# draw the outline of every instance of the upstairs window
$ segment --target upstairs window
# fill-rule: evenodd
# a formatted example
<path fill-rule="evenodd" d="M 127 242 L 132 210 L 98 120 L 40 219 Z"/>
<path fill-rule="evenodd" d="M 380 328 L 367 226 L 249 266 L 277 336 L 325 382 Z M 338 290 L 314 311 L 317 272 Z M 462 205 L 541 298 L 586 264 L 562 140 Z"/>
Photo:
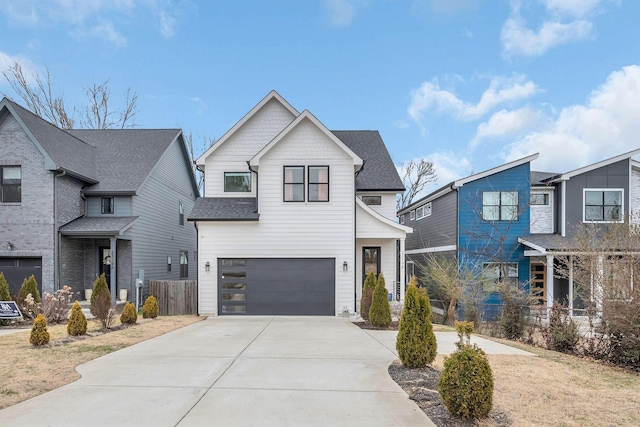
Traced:
<path fill-rule="evenodd" d="M 107 198 L 103 197 L 102 199 L 101 197 L 101 213 L 104 214 L 114 214 L 114 198 Z"/>
<path fill-rule="evenodd" d="M 608 189 L 598 190 L 584 189 L 584 221 L 589 222 L 607 222 L 622 221 L 623 205 L 623 189 Z"/>
<path fill-rule="evenodd" d="M 404 224 L 405 222 L 405 215 L 401 215 L 399 218 L 399 220 L 400 224 Z"/>
<path fill-rule="evenodd" d="M 224 192 L 251 192 L 251 172 L 224 172 Z"/>
<path fill-rule="evenodd" d="M 366 205 L 381 205 L 381 196 L 365 196 L 363 195 L 361 199 Z"/>
<path fill-rule="evenodd" d="M 180 251 L 180 278 L 186 278 L 189 276 L 188 267 L 188 251 Z"/>
<path fill-rule="evenodd" d="M 415 210 L 411 210 L 413 211 L 410 211 L 410 220 L 415 220 Z"/>
<path fill-rule="evenodd" d="M 184 224 L 184 206 L 182 202 L 179 202 L 179 225 L 183 226 Z"/>
<path fill-rule="evenodd" d="M 547 193 L 531 193 L 530 196 L 530 205 L 535 206 L 548 206 L 550 201 L 549 194 Z"/>
<path fill-rule="evenodd" d="M 430 216 L 431 214 L 432 207 L 431 202 L 417 208 L 415 212 L 416 212 L 416 219 L 421 219 L 425 217 Z"/>
<path fill-rule="evenodd" d="M 7 203 L 21 203 L 21 166 L 0 166 L 0 202 Z"/>
<path fill-rule="evenodd" d="M 329 166 L 309 166 L 308 169 L 309 181 L 308 196 L 308 200 L 312 202 L 329 202 Z"/>
<path fill-rule="evenodd" d="M 518 191 L 491 191 L 489 192 L 483 192 L 482 218 L 489 221 L 494 220 L 509 221 L 518 220 Z"/>
<path fill-rule="evenodd" d="M 284 179 L 283 198 L 285 202 L 303 202 L 305 199 L 305 172 L 304 166 L 284 166 Z"/>

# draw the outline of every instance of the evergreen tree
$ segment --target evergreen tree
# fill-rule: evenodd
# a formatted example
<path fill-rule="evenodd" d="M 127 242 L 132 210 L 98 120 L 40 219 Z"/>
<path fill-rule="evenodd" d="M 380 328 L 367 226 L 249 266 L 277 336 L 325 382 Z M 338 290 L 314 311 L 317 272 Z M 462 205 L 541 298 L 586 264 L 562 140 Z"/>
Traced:
<path fill-rule="evenodd" d="M 366 320 L 369 320 L 369 313 L 372 302 L 373 297 L 373 293 L 377 282 L 375 273 L 372 270 L 367 276 L 363 285 L 361 301 L 360 308 L 361 317 Z"/>
<path fill-rule="evenodd" d="M 417 289 L 417 278 L 414 275 L 411 279 L 406 292 L 404 306 L 400 321 L 397 339 L 396 346 L 401 362 L 406 366 L 410 368 L 418 368 L 427 366 L 434 361 L 437 353 L 437 344 L 431 321 L 432 315 L 429 298 L 425 288 Z"/>
<path fill-rule="evenodd" d="M 388 292 L 386 288 L 385 281 L 383 274 L 381 273 L 378 278 L 376 286 L 374 290 L 371 307 L 369 313 L 369 319 L 374 326 L 383 328 L 387 328 L 391 323 L 391 312 L 388 297 Z"/>

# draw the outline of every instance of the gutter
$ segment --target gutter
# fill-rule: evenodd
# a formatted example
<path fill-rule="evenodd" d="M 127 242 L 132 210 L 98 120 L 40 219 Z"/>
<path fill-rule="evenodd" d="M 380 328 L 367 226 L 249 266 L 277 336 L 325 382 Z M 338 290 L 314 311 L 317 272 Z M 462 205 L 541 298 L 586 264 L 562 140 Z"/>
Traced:
<path fill-rule="evenodd" d="M 60 288 L 60 272 L 61 268 L 60 251 L 60 242 L 61 238 L 59 229 L 58 224 L 58 193 L 57 188 L 58 178 L 66 175 L 68 173 L 63 170 L 58 174 L 54 175 L 54 232 L 55 236 L 54 249 L 54 260 L 55 264 L 54 275 L 54 291 Z"/>
<path fill-rule="evenodd" d="M 250 172 L 254 173 L 256 176 L 256 208 L 255 213 L 259 213 L 259 186 L 259 179 L 258 172 L 252 169 L 250 163 L 250 161 L 247 161 L 247 165 Z"/>
<path fill-rule="evenodd" d="M 359 170 L 355 172 L 354 177 L 354 212 L 353 216 L 354 222 L 354 248 L 353 267 L 354 289 L 354 316 L 357 312 L 357 273 L 356 269 L 357 259 L 357 220 L 356 216 L 357 208 L 357 196 L 356 179 L 360 172 L 364 169 L 367 160 L 363 160 L 363 163 Z"/>

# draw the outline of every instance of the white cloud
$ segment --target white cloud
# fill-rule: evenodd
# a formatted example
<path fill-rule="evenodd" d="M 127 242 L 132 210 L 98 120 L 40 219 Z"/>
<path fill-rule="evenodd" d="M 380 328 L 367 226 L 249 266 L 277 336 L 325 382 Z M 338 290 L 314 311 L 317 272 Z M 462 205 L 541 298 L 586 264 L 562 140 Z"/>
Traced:
<path fill-rule="evenodd" d="M 405 129 L 409 127 L 409 123 L 407 121 L 403 120 L 396 120 L 393 124 L 396 128 L 403 129 Z"/>
<path fill-rule="evenodd" d="M 207 108 L 207 106 L 201 98 L 197 97 L 192 97 L 188 99 L 197 105 L 196 115 L 197 114 L 198 116 L 202 116 Z"/>
<path fill-rule="evenodd" d="M 522 1 L 515 0 L 511 2 L 512 9 L 510 17 L 504 23 L 501 32 L 501 39 L 503 51 L 506 55 L 538 56 L 542 55 L 555 46 L 587 38 L 591 33 L 593 24 L 589 18 L 597 8 L 601 0 L 542 0 L 545 6 L 546 13 L 541 24 L 536 31 L 529 28 L 526 21 L 521 14 Z"/>
<path fill-rule="evenodd" d="M 22 56 L 13 56 L 6 53 L 0 51 L 0 75 L 6 71 L 17 62 L 20 64 L 23 73 L 29 84 L 35 83 L 35 76 L 37 72 L 37 68 L 33 62 L 26 58 Z M 0 85 L 9 85 L 4 78 L 0 78 Z"/>
<path fill-rule="evenodd" d="M 502 138 L 515 136 L 531 129 L 538 124 L 541 118 L 541 113 L 528 107 L 510 111 L 504 109 L 497 112 L 486 122 L 480 124 L 477 129 L 476 135 L 470 144 L 470 148 L 474 149 L 484 140 L 492 138 Z"/>
<path fill-rule="evenodd" d="M 168 38 L 172 37 L 175 33 L 175 27 L 177 19 L 173 16 L 164 10 L 160 12 L 160 29 L 161 33 L 164 37 Z"/>
<path fill-rule="evenodd" d="M 412 91 L 412 99 L 408 111 L 409 116 L 416 122 L 421 123 L 426 113 L 434 110 L 438 113 L 448 114 L 459 120 L 474 120 L 482 117 L 499 105 L 528 98 L 537 91 L 536 85 L 525 76 L 520 75 L 510 78 L 496 77 L 491 80 L 489 88 L 484 91 L 479 101 L 475 104 L 469 103 L 462 100 L 451 91 L 442 89 L 436 79 L 431 82 L 425 82 L 416 90 Z"/>
<path fill-rule="evenodd" d="M 625 152 L 640 148 L 640 120 L 640 65 L 632 65 L 611 73 L 604 84 L 592 92 L 586 105 L 576 105 L 564 108 L 558 115 L 557 119 L 543 129 L 531 133 L 505 148 L 503 155 L 505 161 L 513 160 L 534 152 L 540 152 L 540 158 L 533 165 L 535 169 L 556 172 L 565 172 Z"/>
<path fill-rule="evenodd" d="M 99 25 L 94 26 L 90 29 L 89 33 L 94 36 L 102 39 L 112 44 L 117 48 L 127 47 L 127 39 L 115 30 L 115 29 L 111 21 L 102 21 Z"/>
<path fill-rule="evenodd" d="M 349 26 L 355 17 L 355 6 L 352 0 L 325 0 L 324 3 L 326 9 L 329 14 L 330 21 L 335 26 Z"/>

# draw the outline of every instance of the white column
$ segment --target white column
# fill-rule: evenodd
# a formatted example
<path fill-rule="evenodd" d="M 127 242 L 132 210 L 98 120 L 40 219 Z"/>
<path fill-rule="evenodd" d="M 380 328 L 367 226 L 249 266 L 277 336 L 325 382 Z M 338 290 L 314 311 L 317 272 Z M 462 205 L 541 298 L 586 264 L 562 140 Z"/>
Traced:
<path fill-rule="evenodd" d="M 400 301 L 404 301 L 405 291 L 406 286 L 405 267 L 406 263 L 405 258 L 405 237 L 400 240 L 400 246 L 399 263 L 400 273 L 399 277 L 400 281 Z"/>
<path fill-rule="evenodd" d="M 115 304 L 116 300 L 117 278 L 116 268 L 117 266 L 117 252 L 116 245 L 117 239 L 113 236 L 110 240 L 110 254 L 111 258 L 110 273 L 110 288 L 112 304 Z"/>
<path fill-rule="evenodd" d="M 545 285 L 546 289 L 547 301 L 546 300 L 548 310 L 552 309 L 554 298 L 554 289 L 553 285 L 554 269 L 553 265 L 554 263 L 554 259 L 553 255 L 547 255 L 546 258 L 546 274 L 545 272 L 546 281 Z"/>
<path fill-rule="evenodd" d="M 569 302 L 568 300 L 569 308 L 569 315 L 573 317 L 573 301 L 574 297 L 573 280 L 573 256 L 569 256 L 569 275 L 568 282 L 569 290 L 568 288 L 569 296 Z"/>

